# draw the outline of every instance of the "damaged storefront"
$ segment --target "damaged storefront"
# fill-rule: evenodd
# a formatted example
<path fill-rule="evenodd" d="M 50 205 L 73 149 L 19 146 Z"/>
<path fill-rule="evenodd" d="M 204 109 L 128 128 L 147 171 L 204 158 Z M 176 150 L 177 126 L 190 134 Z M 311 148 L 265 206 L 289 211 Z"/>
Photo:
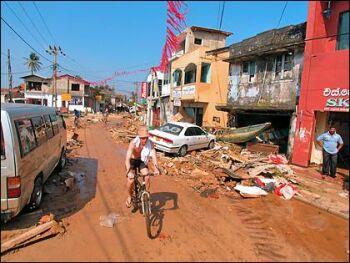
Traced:
<path fill-rule="evenodd" d="M 298 105 L 295 142 L 295 149 L 292 160 L 293 163 L 302 166 L 307 166 L 311 164 L 319 165 L 323 162 L 322 157 L 322 148 L 317 144 L 316 139 L 319 135 L 327 131 L 331 125 L 336 128 L 338 133 L 342 138 L 344 142 L 344 146 L 338 154 L 338 167 L 349 168 L 349 58 L 349 2 L 343 1 L 330 3 L 330 5 L 318 1 L 310 3 L 310 10 L 315 10 L 308 14 L 308 32 L 305 50 L 305 59 L 301 85 L 299 105 Z M 330 17 L 323 16 L 325 9 L 332 13 Z M 317 39 L 318 36 L 329 36 L 321 39 Z"/>
<path fill-rule="evenodd" d="M 264 32 L 243 41 L 230 46 L 230 56 L 227 60 L 230 64 L 230 69 L 228 99 L 228 104 L 224 106 L 219 106 L 216 108 L 229 112 L 229 117 L 228 126 L 237 128 L 266 123 L 271 123 L 270 129 L 266 130 L 255 139 L 260 142 L 272 143 L 279 145 L 280 152 L 285 153 L 290 156 L 293 148 L 295 124 L 295 112 L 298 98 L 303 61 L 304 44 L 306 23 L 305 23 Z"/>

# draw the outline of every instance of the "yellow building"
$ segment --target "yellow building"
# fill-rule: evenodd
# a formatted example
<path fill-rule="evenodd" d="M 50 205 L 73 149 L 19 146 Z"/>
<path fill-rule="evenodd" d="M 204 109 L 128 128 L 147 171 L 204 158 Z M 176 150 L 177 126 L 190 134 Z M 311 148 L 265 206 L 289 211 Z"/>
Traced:
<path fill-rule="evenodd" d="M 205 127 L 226 127 L 227 121 L 227 113 L 216 110 L 215 105 L 227 104 L 227 96 L 229 63 L 223 61 L 228 55 L 228 50 L 226 47 L 226 39 L 231 33 L 218 30 L 200 27 L 192 26 L 180 34 L 180 48 L 174 55 L 171 61 L 171 100 L 173 101 L 174 113 L 178 112 L 189 115 L 197 125 Z"/>

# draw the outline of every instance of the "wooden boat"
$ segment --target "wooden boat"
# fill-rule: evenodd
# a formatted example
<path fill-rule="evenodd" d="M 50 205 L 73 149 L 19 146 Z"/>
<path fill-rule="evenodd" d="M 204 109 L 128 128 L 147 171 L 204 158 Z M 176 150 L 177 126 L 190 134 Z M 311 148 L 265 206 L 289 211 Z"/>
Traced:
<path fill-rule="evenodd" d="M 215 135 L 218 141 L 223 141 L 235 143 L 241 143 L 249 141 L 253 139 L 271 126 L 270 122 L 254 125 L 238 128 L 234 128 L 222 130 L 218 130 Z"/>

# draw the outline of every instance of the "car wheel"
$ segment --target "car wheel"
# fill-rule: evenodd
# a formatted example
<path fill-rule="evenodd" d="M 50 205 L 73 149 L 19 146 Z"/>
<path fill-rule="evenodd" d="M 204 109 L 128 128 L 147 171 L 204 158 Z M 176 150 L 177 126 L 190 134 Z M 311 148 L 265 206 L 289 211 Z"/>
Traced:
<path fill-rule="evenodd" d="M 210 142 L 208 146 L 208 149 L 213 149 L 215 145 L 215 141 L 213 140 L 211 141 Z"/>
<path fill-rule="evenodd" d="M 63 148 L 62 151 L 59 162 L 58 166 L 59 170 L 61 170 L 65 167 L 66 163 L 66 152 Z"/>
<path fill-rule="evenodd" d="M 43 181 L 41 176 L 40 176 L 38 177 L 37 177 L 34 183 L 34 188 L 31 197 L 29 207 L 30 210 L 34 210 L 40 207 L 42 201 L 43 191 Z"/>
<path fill-rule="evenodd" d="M 181 146 L 178 152 L 178 156 L 183 157 L 186 155 L 187 151 L 187 147 L 188 146 L 184 145 L 182 146 Z"/>

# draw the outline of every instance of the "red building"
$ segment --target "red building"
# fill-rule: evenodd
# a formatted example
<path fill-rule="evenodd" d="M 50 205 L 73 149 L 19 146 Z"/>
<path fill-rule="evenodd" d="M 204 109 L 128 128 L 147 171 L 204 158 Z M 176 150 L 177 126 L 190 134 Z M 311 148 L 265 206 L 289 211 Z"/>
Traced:
<path fill-rule="evenodd" d="M 295 137 L 295 141 L 292 159 L 292 163 L 302 166 L 307 166 L 311 163 L 318 164 L 322 162 L 322 149 L 316 143 L 316 137 L 320 134 L 327 130 L 330 124 L 334 125 L 344 141 L 344 147 L 338 159 L 338 163 L 346 164 L 349 160 L 349 120 L 348 116 L 349 112 L 349 1 L 309 1 L 305 46 L 304 61 L 300 93 L 299 104 L 297 110 L 297 119 Z"/>

